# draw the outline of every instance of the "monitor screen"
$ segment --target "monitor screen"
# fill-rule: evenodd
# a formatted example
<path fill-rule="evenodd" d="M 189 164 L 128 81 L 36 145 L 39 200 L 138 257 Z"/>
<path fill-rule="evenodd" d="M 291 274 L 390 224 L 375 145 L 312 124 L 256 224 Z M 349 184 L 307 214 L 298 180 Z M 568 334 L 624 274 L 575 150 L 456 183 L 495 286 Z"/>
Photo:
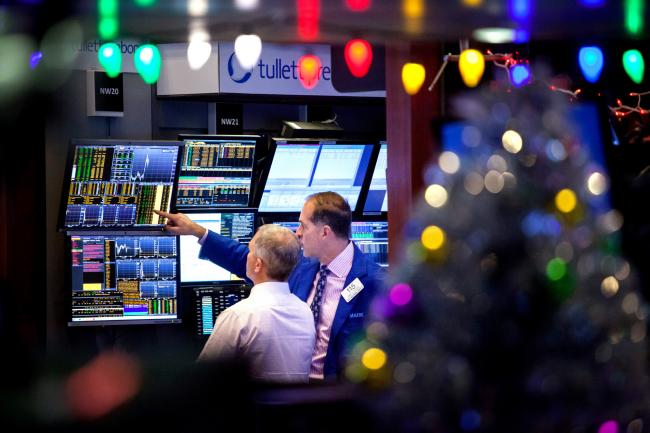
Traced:
<path fill-rule="evenodd" d="M 388 204 L 386 175 L 387 161 L 387 143 L 382 141 L 380 146 L 380 150 L 377 159 L 366 199 L 364 206 L 364 213 L 372 213 L 387 212 Z"/>
<path fill-rule="evenodd" d="M 67 181 L 64 191 L 65 209 L 62 226 L 66 229 L 109 228 L 162 228 L 165 221 L 153 212 L 154 209 L 168 211 L 172 202 L 173 187 L 177 177 L 179 142 L 86 142 L 76 141 L 73 146 L 72 160 L 66 177 Z"/>
<path fill-rule="evenodd" d="M 218 316 L 223 311 L 248 296 L 250 292 L 250 287 L 242 284 L 238 285 L 199 287 L 193 288 L 194 302 L 194 315 L 196 319 L 196 334 L 200 336 L 205 336 L 211 334 Z"/>
<path fill-rule="evenodd" d="M 298 142 L 278 141 L 259 207 L 259 212 L 300 212 L 307 196 L 316 192 L 335 191 L 348 200 L 349 205 L 354 211 L 364 180 L 373 149 L 373 144 L 336 143 L 332 142 Z"/>
<path fill-rule="evenodd" d="M 369 221 L 367 222 L 352 222 L 351 229 L 351 239 L 361 251 L 369 255 L 372 261 L 382 266 L 388 266 L 388 223 L 384 221 Z M 287 221 L 278 221 L 273 223 L 287 228 L 295 232 L 299 226 L 299 222 Z"/>
<path fill-rule="evenodd" d="M 76 235 L 71 235 L 71 245 L 72 325 L 91 324 L 146 323 L 163 322 L 177 322 L 177 290 L 178 284 L 177 261 L 177 237 L 169 236 Z"/>
<path fill-rule="evenodd" d="M 231 272 L 208 261 L 199 259 L 199 253 L 201 246 L 193 236 L 181 236 L 180 244 L 181 266 L 181 283 L 188 283 L 226 282 L 241 279 Z M 255 231 L 255 213 L 251 211 L 243 212 L 223 212 L 186 214 L 188 217 L 207 229 L 246 244 L 252 239 Z"/>
<path fill-rule="evenodd" d="M 364 222 L 352 222 L 351 233 L 351 239 L 361 251 L 370 256 L 370 259 L 381 266 L 388 266 L 388 223 L 384 221 L 366 221 Z"/>
<path fill-rule="evenodd" d="M 259 136 L 233 136 L 210 139 L 185 139 L 176 203 L 178 209 L 210 209 L 226 207 L 247 207 L 249 202 L 256 144 Z"/>

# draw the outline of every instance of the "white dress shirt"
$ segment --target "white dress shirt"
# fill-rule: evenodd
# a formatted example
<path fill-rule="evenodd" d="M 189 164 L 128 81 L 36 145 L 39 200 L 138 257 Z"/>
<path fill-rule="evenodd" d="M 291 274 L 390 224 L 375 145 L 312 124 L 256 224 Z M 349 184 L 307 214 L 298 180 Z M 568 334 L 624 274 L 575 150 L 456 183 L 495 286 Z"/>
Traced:
<path fill-rule="evenodd" d="M 283 382 L 308 382 L 309 375 L 315 341 L 313 315 L 307 304 L 291 293 L 287 282 L 267 282 L 253 286 L 249 297 L 239 302 L 222 312 L 218 317 L 211 335 L 199 356 L 199 360 L 226 357 L 245 359 L 250 363 L 252 377 L 263 380 Z"/>

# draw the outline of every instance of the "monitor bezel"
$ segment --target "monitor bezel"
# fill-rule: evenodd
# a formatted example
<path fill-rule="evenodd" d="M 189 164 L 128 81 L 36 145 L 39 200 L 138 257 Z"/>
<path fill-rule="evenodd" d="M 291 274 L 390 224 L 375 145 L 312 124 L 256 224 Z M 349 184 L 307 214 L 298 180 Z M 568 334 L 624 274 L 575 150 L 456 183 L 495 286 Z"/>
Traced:
<path fill-rule="evenodd" d="M 179 240 L 179 278 L 180 284 L 183 288 L 196 286 L 203 287 L 219 285 L 226 285 L 249 284 L 248 280 L 245 279 L 241 280 L 223 280 L 199 281 L 183 282 L 181 278 L 181 267 L 182 262 L 180 246 L 180 238 Z M 184 212 L 183 213 L 187 215 L 199 214 L 230 213 L 253 213 L 253 236 L 259 226 L 259 225 L 257 208 L 252 208 L 248 207 L 246 208 L 222 208 L 218 210 L 213 209 L 205 210 L 195 210 Z"/>
<path fill-rule="evenodd" d="M 368 178 L 368 182 L 366 186 L 362 192 L 363 196 L 363 205 L 360 207 L 358 206 L 359 211 L 354 214 L 358 218 L 376 217 L 386 219 L 388 215 L 388 211 L 365 211 L 366 203 L 370 188 L 375 167 L 377 163 L 382 144 L 386 145 L 388 150 L 388 145 L 387 140 L 383 139 L 377 141 L 376 152 L 372 161 L 372 169 L 369 168 Z M 388 195 L 388 181 L 386 184 L 386 195 Z"/>
<path fill-rule="evenodd" d="M 255 188 L 257 184 L 257 177 L 260 173 L 260 169 L 258 165 L 259 156 L 265 145 L 268 147 L 268 136 L 261 134 L 179 134 L 178 139 L 181 143 L 181 147 L 184 154 L 185 140 L 244 140 L 248 139 L 255 140 L 255 145 L 253 159 L 253 165 L 251 173 L 251 182 L 248 203 L 244 206 L 222 207 L 178 207 L 174 201 L 174 210 L 179 210 L 185 213 L 195 210 L 201 211 L 219 209 L 233 209 L 245 207 L 252 207 L 255 200 L 254 196 L 256 192 Z M 180 176 L 180 167 L 179 169 L 179 176 L 177 179 L 177 189 Z M 181 155 L 179 167 L 182 165 L 182 155 Z"/>
<path fill-rule="evenodd" d="M 100 226 L 90 227 L 65 227 L 65 216 L 67 205 L 68 193 L 70 189 L 71 175 L 72 168 L 76 147 L 80 145 L 89 146 L 162 146 L 177 147 L 178 151 L 174 180 L 173 179 L 169 211 L 174 211 L 175 207 L 178 179 L 180 168 L 180 162 L 182 142 L 173 140 L 124 140 L 102 139 L 71 139 L 68 147 L 63 187 L 61 194 L 57 226 L 58 232 L 88 231 L 92 231 L 96 232 L 100 231 L 107 232 L 119 231 L 160 232 L 164 230 L 165 224 L 158 226 L 130 227 L 126 226 L 112 227 L 104 227 Z"/>
<path fill-rule="evenodd" d="M 183 298 L 181 294 L 180 275 L 180 241 L 179 236 L 175 236 L 163 231 L 154 233 L 130 230 L 108 232 L 104 230 L 98 231 L 84 231 L 80 230 L 68 232 L 65 237 L 65 258 L 66 268 L 64 282 L 67 289 L 64 296 L 67 307 L 67 326 L 73 328 L 77 327 L 112 326 L 179 324 L 183 323 L 181 313 L 183 306 Z M 134 236 L 145 237 L 149 236 L 154 237 L 167 236 L 175 238 L 177 251 L 176 264 L 177 268 L 176 281 L 177 285 L 176 296 L 176 318 L 144 319 L 99 320 L 83 321 L 73 321 L 72 316 L 72 284 L 71 271 L 72 263 L 71 240 L 72 236 Z"/>
<path fill-rule="evenodd" d="M 301 211 L 263 211 L 259 210 L 263 193 L 266 185 L 277 147 L 279 142 L 299 145 L 300 144 L 308 144 L 347 145 L 356 144 L 372 146 L 370 161 L 366 170 L 355 207 L 351 209 L 353 216 L 358 214 L 362 200 L 365 202 L 363 193 L 367 190 L 379 149 L 377 140 L 326 138 L 310 138 L 306 139 L 296 138 L 291 138 L 275 137 L 271 139 L 271 147 L 269 153 L 269 161 L 264 167 L 260 182 L 259 191 L 255 204 L 258 209 L 259 215 L 295 215 Z"/>

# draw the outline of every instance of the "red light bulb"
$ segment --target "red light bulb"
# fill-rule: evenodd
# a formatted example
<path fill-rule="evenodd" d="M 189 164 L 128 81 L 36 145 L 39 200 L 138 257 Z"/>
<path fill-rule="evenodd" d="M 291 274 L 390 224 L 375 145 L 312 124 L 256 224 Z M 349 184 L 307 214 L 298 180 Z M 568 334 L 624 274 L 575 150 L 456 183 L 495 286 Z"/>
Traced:
<path fill-rule="evenodd" d="M 313 89 L 317 84 L 320 77 L 320 72 L 322 67 L 320 59 L 317 56 L 310 54 L 301 57 L 298 62 L 299 72 L 299 79 L 302 85 L 307 89 Z"/>
<path fill-rule="evenodd" d="M 363 12 L 370 8 L 371 2 L 371 0 L 346 0 L 345 2 L 348 9 L 354 12 Z"/>
<path fill-rule="evenodd" d="M 313 41 L 317 39 L 319 31 L 320 0 L 297 0 L 298 35 L 301 40 L 306 41 Z"/>
<path fill-rule="evenodd" d="M 355 77 L 359 78 L 363 77 L 367 74 L 372 63 L 373 56 L 372 47 L 368 41 L 361 39 L 355 39 L 349 41 L 346 45 L 344 51 L 344 55 L 346 63 L 350 71 Z"/>

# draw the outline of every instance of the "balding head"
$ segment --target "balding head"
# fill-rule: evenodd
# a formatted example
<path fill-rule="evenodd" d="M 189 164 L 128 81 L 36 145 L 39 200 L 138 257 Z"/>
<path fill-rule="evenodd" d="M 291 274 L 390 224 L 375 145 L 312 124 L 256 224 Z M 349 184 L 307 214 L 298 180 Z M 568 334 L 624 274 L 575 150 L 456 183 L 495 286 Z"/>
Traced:
<path fill-rule="evenodd" d="M 287 281 L 290 274 L 300 258 L 300 244 L 295 234 L 289 229 L 273 224 L 267 224 L 260 227 L 256 233 L 250 245 L 252 253 L 263 261 L 265 265 L 266 273 L 269 278 L 278 281 Z"/>

